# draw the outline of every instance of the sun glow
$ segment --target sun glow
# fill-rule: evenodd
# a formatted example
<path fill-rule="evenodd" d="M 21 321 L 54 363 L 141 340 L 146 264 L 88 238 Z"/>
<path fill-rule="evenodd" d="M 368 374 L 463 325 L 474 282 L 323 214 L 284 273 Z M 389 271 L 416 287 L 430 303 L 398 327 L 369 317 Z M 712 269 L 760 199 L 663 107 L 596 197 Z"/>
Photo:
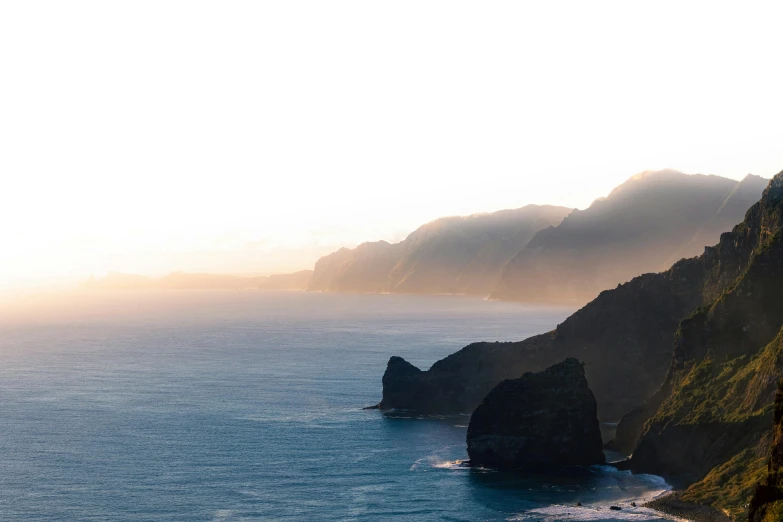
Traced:
<path fill-rule="evenodd" d="M 583 208 L 637 171 L 664 167 L 740 178 L 750 172 L 768 177 L 781 169 L 779 121 L 783 115 L 777 35 L 781 8 L 775 4 L 735 7 L 711 3 L 546 3 L 399 2 L 390 4 L 347 1 L 219 4 L 203 2 L 10 2 L 0 6 L 0 133 L 3 188 L 0 287 L 46 278 L 80 278 L 113 270 L 158 274 L 173 270 L 267 272 L 310 267 L 317 257 L 337 247 L 372 239 L 398 240 L 420 224 L 444 215 L 467 214 L 542 202 Z"/>

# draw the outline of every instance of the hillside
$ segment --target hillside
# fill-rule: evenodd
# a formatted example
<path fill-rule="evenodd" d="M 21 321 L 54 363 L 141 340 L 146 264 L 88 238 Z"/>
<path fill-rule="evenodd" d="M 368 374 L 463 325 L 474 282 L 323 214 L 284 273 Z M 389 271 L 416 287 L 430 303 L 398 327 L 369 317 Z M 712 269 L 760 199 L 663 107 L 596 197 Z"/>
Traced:
<path fill-rule="evenodd" d="M 519 209 L 461 217 L 449 217 L 438 219 L 419 228 L 401 242 L 393 244 L 383 241 L 365 243 L 354 249 L 343 248 L 318 260 L 308 289 L 315 291 L 425 293 L 459 293 L 487 295 L 496 281 L 506 263 L 523 248 L 538 231 L 559 224 L 571 210 L 563 207 L 529 205 Z"/>
<path fill-rule="evenodd" d="M 759 199 L 768 181 L 757 176 L 748 176 L 740 182 L 716 176 L 688 175 L 669 170 L 640 173 L 616 188 L 607 197 L 596 201 L 584 211 L 574 211 L 559 226 L 543 230 L 505 267 L 490 297 L 500 299 L 529 300 L 572 300 L 587 302 L 604 290 L 612 288 L 640 274 L 665 270 L 680 259 L 700 255 L 706 246 L 716 244 L 722 234 L 741 221 L 748 208 Z"/>
<path fill-rule="evenodd" d="M 741 518 L 755 486 L 763 474 L 771 433 L 774 394 L 783 372 L 783 273 L 783 176 L 782 172 L 773 179 L 760 201 L 750 209 L 744 222 L 722 237 L 719 245 L 705 253 L 705 257 L 716 256 L 735 267 L 727 272 L 714 265 L 705 278 L 707 304 L 683 320 L 676 335 L 671 365 L 656 403 L 646 411 L 652 416 L 645 424 L 630 463 L 632 471 L 668 475 L 686 487 L 682 499 L 710 504 Z M 722 283 L 737 268 L 739 273 L 728 287 Z"/>

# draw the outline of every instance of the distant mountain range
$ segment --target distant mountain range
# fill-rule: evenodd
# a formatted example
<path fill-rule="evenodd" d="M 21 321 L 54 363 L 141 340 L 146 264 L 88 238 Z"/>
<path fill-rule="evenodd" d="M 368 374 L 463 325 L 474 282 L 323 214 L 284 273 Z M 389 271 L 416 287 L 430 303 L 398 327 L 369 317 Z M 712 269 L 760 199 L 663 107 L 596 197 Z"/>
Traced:
<path fill-rule="evenodd" d="M 159 278 L 152 278 L 139 275 L 114 272 L 109 273 L 105 278 L 99 279 L 92 278 L 81 285 L 81 289 L 88 290 L 111 290 L 156 289 L 181 290 L 188 289 L 235 289 L 284 290 L 305 290 L 312 275 L 312 271 L 305 270 L 289 274 L 282 274 L 266 276 L 256 276 L 252 277 L 229 275 L 175 272 Z"/>
<path fill-rule="evenodd" d="M 529 205 L 521 208 L 463 217 L 444 217 L 423 225 L 398 243 L 366 242 L 353 249 L 342 248 L 317 260 L 314 270 L 291 274 L 256 277 L 175 272 L 159 279 L 114 272 L 103 279 L 86 281 L 82 287 L 96 289 L 148 288 L 297 289 L 338 292 L 450 294 L 471 294 L 506 300 L 588 302 L 604 290 L 610 289 L 639 275 L 666 270 L 680 259 L 697 256 L 742 218 L 749 207 L 760 198 L 768 180 L 750 174 L 739 182 L 718 176 L 690 175 L 671 170 L 638 173 L 583 211 L 548 205 Z"/>
<path fill-rule="evenodd" d="M 671 170 L 639 173 L 583 211 L 551 206 L 528 206 L 518 209 L 471 216 L 442 218 L 420 227 L 402 242 L 391 244 L 384 241 L 365 243 L 353 249 L 343 248 L 318 260 L 308 290 L 344 292 L 449 293 L 488 295 L 497 299 L 520 300 L 564 300 L 587 302 L 603 290 L 612 288 L 640 274 L 665 270 L 680 259 L 700 255 L 706 246 L 717 243 L 721 235 L 742 219 L 746 210 L 758 200 L 767 183 L 766 179 L 751 175 L 739 182 L 718 176 L 690 175 Z"/>
<path fill-rule="evenodd" d="M 557 225 L 572 211 L 564 207 L 528 205 L 522 208 L 469 216 L 441 218 L 420 227 L 401 242 L 393 244 L 384 241 L 364 243 L 353 249 L 344 248 L 318 260 L 308 289 L 318 291 L 357 292 L 440 293 L 489 294 L 503 268 L 540 230 Z"/>

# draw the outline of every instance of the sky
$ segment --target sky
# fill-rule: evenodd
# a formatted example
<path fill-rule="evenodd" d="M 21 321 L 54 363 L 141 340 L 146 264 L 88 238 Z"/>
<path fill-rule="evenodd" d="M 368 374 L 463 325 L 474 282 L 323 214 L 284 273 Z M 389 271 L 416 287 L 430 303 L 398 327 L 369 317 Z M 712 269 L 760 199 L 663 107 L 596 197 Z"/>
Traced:
<path fill-rule="evenodd" d="M 176 270 L 243 273 L 271 273 L 311 267 L 319 255 L 367 240 L 399 240 L 416 227 L 435 218 L 546 203 L 582 208 L 637 172 L 668 167 L 691 173 L 709 173 L 739 179 L 750 173 L 769 177 L 783 169 L 783 106 L 780 32 L 781 2 L 657 2 L 267 1 L 49 2 L 30 0 L 0 3 L 0 289 L 27 284 L 73 280 L 114 270 L 154 275 Z"/>

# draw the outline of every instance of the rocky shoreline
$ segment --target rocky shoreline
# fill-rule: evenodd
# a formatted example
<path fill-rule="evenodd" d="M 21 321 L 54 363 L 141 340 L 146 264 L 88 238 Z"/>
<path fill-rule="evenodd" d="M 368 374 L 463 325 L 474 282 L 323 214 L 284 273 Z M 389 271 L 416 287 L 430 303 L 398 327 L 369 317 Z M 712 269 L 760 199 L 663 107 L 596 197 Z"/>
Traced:
<path fill-rule="evenodd" d="M 722 512 L 710 506 L 684 501 L 680 498 L 680 492 L 674 491 L 641 505 L 667 515 L 694 522 L 732 522 L 732 519 Z"/>

